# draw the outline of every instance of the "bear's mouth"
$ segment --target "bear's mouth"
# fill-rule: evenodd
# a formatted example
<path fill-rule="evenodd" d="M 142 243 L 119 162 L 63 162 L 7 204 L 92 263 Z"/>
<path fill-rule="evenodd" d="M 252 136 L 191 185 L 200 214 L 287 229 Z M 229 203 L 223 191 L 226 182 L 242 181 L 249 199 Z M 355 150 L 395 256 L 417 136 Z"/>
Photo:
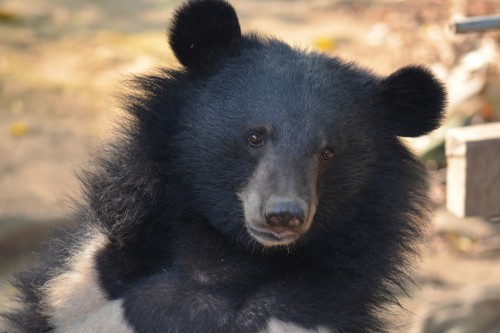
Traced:
<path fill-rule="evenodd" d="M 258 228 L 251 226 L 247 226 L 247 229 L 250 235 L 260 243 L 265 246 L 273 246 L 286 245 L 294 242 L 300 237 L 301 233 L 296 232 L 286 228 L 275 227 L 271 228 Z"/>

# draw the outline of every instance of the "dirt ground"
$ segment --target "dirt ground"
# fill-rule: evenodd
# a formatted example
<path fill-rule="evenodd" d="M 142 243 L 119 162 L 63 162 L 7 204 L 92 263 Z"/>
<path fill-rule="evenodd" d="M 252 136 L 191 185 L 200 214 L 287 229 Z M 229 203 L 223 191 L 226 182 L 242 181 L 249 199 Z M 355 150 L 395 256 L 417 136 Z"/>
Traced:
<path fill-rule="evenodd" d="M 5 280 L 11 273 L 33 262 L 33 250 L 45 240 L 53 226 L 70 221 L 72 200 L 78 199 L 80 189 L 75 175 L 87 165 L 95 151 L 114 137 L 114 123 L 120 120 L 121 113 L 117 96 L 123 91 L 121 84 L 130 74 L 152 71 L 156 66 L 178 66 L 166 43 L 165 29 L 173 8 L 179 1 L 159 0 L 134 1 L 130 0 L 81 1 L 75 0 L 0 0 L 0 280 L 0 304 L 7 304 L 12 290 Z M 233 0 L 244 31 L 258 31 L 271 34 L 303 48 L 325 52 L 355 61 L 374 69 L 378 74 L 388 74 L 400 66 L 413 63 L 451 68 L 459 55 L 478 44 L 480 36 L 454 37 L 445 28 L 451 15 L 458 11 L 470 15 L 476 15 L 500 12 L 500 4 L 495 1 L 408 1 L 386 0 L 371 1 L 283 0 Z M 478 252 L 471 251 L 481 239 L 500 235 L 497 225 L 487 221 L 465 221 L 456 219 L 443 212 L 444 189 L 442 171 L 434 173 L 433 197 L 435 202 L 437 219 L 429 233 L 430 241 L 414 276 L 418 286 L 409 289 L 412 300 L 402 294 L 401 301 L 409 311 L 397 312 L 398 332 L 409 332 L 431 306 L 445 300 L 468 295 L 469 291 L 500 286 L 500 254 L 497 250 Z"/>

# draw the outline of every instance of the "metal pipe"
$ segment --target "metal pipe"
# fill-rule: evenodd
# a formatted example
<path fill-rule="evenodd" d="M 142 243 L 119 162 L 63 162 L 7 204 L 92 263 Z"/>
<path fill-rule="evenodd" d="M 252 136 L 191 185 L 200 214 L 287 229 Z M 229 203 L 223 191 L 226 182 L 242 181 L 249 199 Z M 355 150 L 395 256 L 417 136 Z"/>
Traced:
<path fill-rule="evenodd" d="M 462 19 L 458 21 L 452 22 L 451 27 L 452 31 L 456 33 L 478 32 L 495 29 L 500 29 L 500 15 L 490 15 L 486 16 L 478 16 Z"/>

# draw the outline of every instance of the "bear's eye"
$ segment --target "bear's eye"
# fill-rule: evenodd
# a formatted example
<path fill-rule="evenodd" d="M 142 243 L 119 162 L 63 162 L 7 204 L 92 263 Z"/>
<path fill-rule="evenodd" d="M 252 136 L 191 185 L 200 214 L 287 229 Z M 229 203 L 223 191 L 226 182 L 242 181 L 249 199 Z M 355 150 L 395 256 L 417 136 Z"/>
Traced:
<path fill-rule="evenodd" d="M 255 147 L 259 147 L 263 145 L 264 144 L 264 140 L 257 134 L 255 133 L 251 133 L 247 136 L 247 140 L 250 146 Z"/>
<path fill-rule="evenodd" d="M 320 153 L 320 158 L 325 161 L 332 160 L 335 155 L 333 151 L 328 149 L 326 149 Z"/>

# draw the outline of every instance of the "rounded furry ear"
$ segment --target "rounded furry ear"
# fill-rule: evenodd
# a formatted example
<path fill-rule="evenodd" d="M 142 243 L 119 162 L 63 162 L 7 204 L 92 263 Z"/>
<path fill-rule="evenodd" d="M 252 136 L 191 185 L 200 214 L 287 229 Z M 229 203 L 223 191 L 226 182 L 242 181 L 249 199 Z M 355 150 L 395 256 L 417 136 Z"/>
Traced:
<path fill-rule="evenodd" d="M 169 33 L 169 43 L 174 53 L 180 62 L 185 66 L 191 69 L 200 70 L 214 65 L 218 57 L 229 54 L 235 49 L 241 38 L 241 32 L 237 16 L 233 7 L 225 1 L 221 0 L 190 0 L 180 7 L 175 13 Z"/>
<path fill-rule="evenodd" d="M 377 106 L 384 111 L 384 117 L 391 130 L 393 135 L 408 137 L 415 137 L 423 135 L 439 127 L 441 121 L 444 116 L 444 109 L 446 105 L 446 92 L 442 84 L 428 69 L 418 66 L 408 66 L 400 69 L 382 80 L 380 83 L 377 100 Z"/>

